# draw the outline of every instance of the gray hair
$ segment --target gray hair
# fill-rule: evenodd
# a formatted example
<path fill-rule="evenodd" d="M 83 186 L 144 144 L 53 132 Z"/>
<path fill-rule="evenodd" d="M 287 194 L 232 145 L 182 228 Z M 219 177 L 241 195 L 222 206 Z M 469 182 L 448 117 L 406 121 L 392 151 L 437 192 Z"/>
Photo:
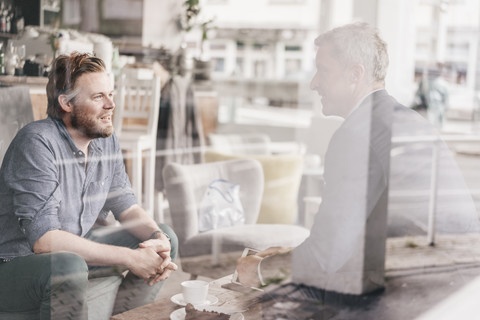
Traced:
<path fill-rule="evenodd" d="M 354 23 L 335 28 L 327 32 L 322 34 L 315 39 L 315 45 L 319 46 L 326 45 L 331 45 L 334 51 L 334 55 L 342 62 L 349 65 L 360 64 L 365 67 L 367 76 L 370 81 L 380 82 L 384 83 L 389 62 L 386 42 L 381 39 L 376 29 L 366 23 Z"/>

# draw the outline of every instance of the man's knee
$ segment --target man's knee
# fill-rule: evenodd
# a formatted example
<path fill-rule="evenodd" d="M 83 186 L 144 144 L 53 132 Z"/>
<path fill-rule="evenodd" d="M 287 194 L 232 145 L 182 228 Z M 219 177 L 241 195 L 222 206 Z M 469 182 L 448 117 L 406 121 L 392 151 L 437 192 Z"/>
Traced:
<path fill-rule="evenodd" d="M 167 233 L 170 238 L 171 248 L 171 257 L 174 261 L 177 255 L 178 245 L 178 239 L 175 233 L 171 227 L 165 224 L 158 223 L 159 228 L 165 232 L 166 233 Z"/>
<path fill-rule="evenodd" d="M 53 253 L 51 256 L 51 262 L 52 274 L 58 275 L 77 274 L 84 274 L 88 277 L 88 267 L 86 262 L 83 258 L 76 254 L 67 252 L 61 252 L 57 253 Z"/>
<path fill-rule="evenodd" d="M 85 260 L 77 254 L 65 252 L 51 254 L 50 264 L 51 266 L 51 283 L 52 287 L 59 285 L 63 285 L 68 281 L 69 286 L 76 287 L 81 290 L 86 290 L 88 283 L 88 267 Z"/>

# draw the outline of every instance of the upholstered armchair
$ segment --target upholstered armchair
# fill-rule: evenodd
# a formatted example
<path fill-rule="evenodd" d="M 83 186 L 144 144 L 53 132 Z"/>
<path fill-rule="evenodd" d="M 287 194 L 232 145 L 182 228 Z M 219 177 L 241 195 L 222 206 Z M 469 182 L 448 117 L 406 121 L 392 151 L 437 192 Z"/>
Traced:
<path fill-rule="evenodd" d="M 185 272 L 191 273 L 193 277 L 200 275 L 202 268 L 194 264 L 185 270 L 184 258 L 212 255 L 212 264 L 216 264 L 223 253 L 243 250 L 246 246 L 261 250 L 273 246 L 297 246 L 309 235 L 309 231 L 301 226 L 286 224 L 258 224 L 257 222 L 262 200 L 264 184 L 263 171 L 261 164 L 255 159 L 236 159 L 227 161 L 187 165 L 171 163 L 164 168 L 163 175 L 174 229 L 179 241 L 179 255 L 182 262 L 182 267 Z M 199 206 L 209 184 L 216 179 L 224 179 L 240 186 L 239 196 L 244 210 L 245 221 L 243 225 L 214 229 L 202 232 L 199 231 L 198 218 Z"/>

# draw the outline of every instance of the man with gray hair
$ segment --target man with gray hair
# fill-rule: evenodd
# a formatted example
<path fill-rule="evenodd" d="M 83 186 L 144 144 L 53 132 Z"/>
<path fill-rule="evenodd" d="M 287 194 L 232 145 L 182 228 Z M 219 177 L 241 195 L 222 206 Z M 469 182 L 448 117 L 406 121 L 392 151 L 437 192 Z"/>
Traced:
<path fill-rule="evenodd" d="M 322 98 L 323 111 L 324 115 L 335 115 L 346 118 L 364 97 L 380 89 L 384 89 L 386 73 L 389 62 L 386 43 L 381 39 L 375 29 L 365 23 L 356 23 L 337 28 L 323 34 L 316 38 L 315 43 L 317 47 L 316 63 L 317 71 L 311 82 L 311 89 L 317 91 Z"/>
<path fill-rule="evenodd" d="M 330 141 L 324 163 L 324 187 L 321 204 L 315 217 L 310 236 L 296 248 L 270 248 L 255 255 L 239 259 L 237 267 L 240 282 L 249 286 L 256 286 L 268 277 L 278 277 L 278 260 L 280 255 L 291 255 L 292 278 L 293 282 L 344 294 L 362 294 L 383 288 L 389 190 L 393 184 L 396 188 L 402 183 L 405 190 L 429 190 L 429 179 L 421 175 L 430 172 L 426 166 L 431 166 L 432 143 L 414 147 L 405 147 L 391 162 L 392 138 L 416 135 L 438 136 L 432 126 L 415 112 L 399 104 L 385 89 L 386 71 L 389 63 L 386 43 L 380 38 L 376 29 L 365 23 L 355 23 L 336 28 L 321 35 L 315 41 L 317 52 L 315 61 L 317 70 L 311 82 L 311 89 L 317 91 L 322 98 L 323 111 L 324 115 L 336 115 L 345 119 Z M 472 230 L 475 209 L 471 198 L 468 194 L 458 198 L 468 213 L 465 219 L 451 219 L 458 210 L 451 210 L 441 224 L 455 232 Z M 445 185 L 454 185 L 457 189 L 466 187 L 451 155 L 443 144 L 439 144 L 444 156 L 441 160 L 447 174 L 442 179 Z M 426 165 L 421 172 L 414 171 L 420 166 Z"/>
<path fill-rule="evenodd" d="M 285 248 L 270 248 L 257 255 L 240 259 L 238 266 L 239 278 L 242 283 L 252 286 L 258 285 L 259 279 L 278 275 L 269 273 L 268 262 L 279 258 L 274 256 L 292 254 L 292 278 L 296 282 L 345 293 L 345 288 L 351 293 L 360 293 L 365 291 L 364 285 L 352 284 L 352 273 L 356 279 L 363 270 L 359 269 L 356 263 L 352 266 L 348 263 L 358 252 L 362 252 L 363 240 L 367 228 L 366 221 L 373 213 L 376 223 L 386 223 L 386 203 L 388 195 L 389 155 L 390 148 L 392 115 L 394 109 L 398 104 L 384 89 L 385 78 L 388 59 L 385 42 L 381 40 L 375 29 L 364 23 L 356 23 L 334 29 L 319 36 L 315 41 L 317 52 L 315 61 L 317 70 L 311 82 L 311 89 L 317 91 L 322 98 L 323 114 L 341 116 L 345 121 L 333 135 L 326 153 L 324 178 L 325 186 L 320 207 L 315 217 L 310 236 L 292 252 Z M 263 276 L 257 277 L 256 270 L 260 270 Z M 381 234 L 378 238 L 384 238 L 386 234 Z"/>

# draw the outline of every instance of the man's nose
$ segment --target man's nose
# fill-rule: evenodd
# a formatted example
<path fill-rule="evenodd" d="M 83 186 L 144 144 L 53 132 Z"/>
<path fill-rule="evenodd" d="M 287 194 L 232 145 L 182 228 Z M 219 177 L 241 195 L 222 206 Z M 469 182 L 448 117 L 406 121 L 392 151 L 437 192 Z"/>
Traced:
<path fill-rule="evenodd" d="M 114 109 L 116 107 L 115 104 L 113 97 L 112 98 L 108 97 L 106 98 L 106 102 L 105 104 L 107 109 Z"/>

